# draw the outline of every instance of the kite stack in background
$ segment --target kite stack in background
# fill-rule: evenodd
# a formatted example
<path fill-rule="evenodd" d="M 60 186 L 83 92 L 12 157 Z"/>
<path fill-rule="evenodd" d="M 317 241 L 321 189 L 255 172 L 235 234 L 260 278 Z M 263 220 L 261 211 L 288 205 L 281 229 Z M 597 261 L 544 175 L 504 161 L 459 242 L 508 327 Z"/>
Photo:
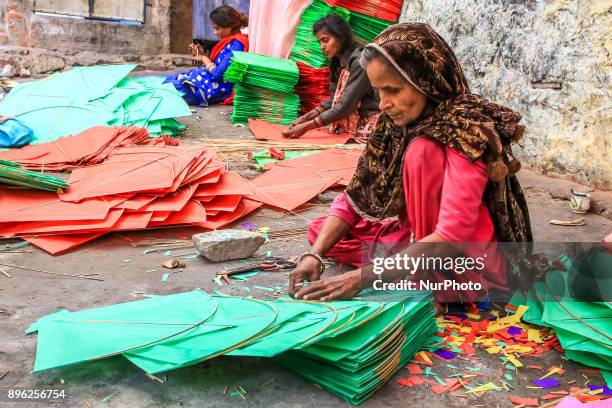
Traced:
<path fill-rule="evenodd" d="M 296 91 L 301 100 L 301 113 L 307 113 L 316 107 L 322 102 L 329 98 L 330 94 L 329 85 L 329 77 L 330 73 L 329 68 L 314 68 L 301 62 L 297 63 L 299 70 L 299 80 Z"/>
<path fill-rule="evenodd" d="M 344 8 L 352 12 L 359 13 L 364 15 L 391 22 L 397 22 L 400 16 L 403 3 L 402 0 L 338 0 L 324 0 L 331 6 Z"/>
<path fill-rule="evenodd" d="M 32 144 L 48 142 L 63 136 L 78 133 L 94 126 L 137 126 L 145 128 L 155 137 L 162 134 L 177 135 L 186 127 L 174 118 L 191 115 L 190 108 L 172 84 L 164 84 L 165 77 L 141 77 L 127 78 L 128 74 L 135 69 L 137 65 L 109 65 L 74 68 L 66 72 L 56 73 L 44 79 L 25 83 L 18 83 L 0 104 L 0 111 L 5 116 L 15 117 L 33 130 L 34 138 Z"/>
<path fill-rule="evenodd" d="M 350 18 L 349 23 L 355 36 L 364 44 L 370 43 L 374 38 L 389 26 L 396 23 L 398 21 L 388 21 L 355 12 L 350 12 Z"/>
<path fill-rule="evenodd" d="M 53 254 L 64 252 L 108 232 L 185 225 L 197 226 L 207 229 L 218 229 L 258 208 L 261 204 L 244 198 L 254 193 L 251 184 L 235 173 L 225 172 L 223 163 L 215 158 L 215 149 L 166 146 L 129 146 L 117 148 L 103 163 L 87 167 L 80 167 L 72 171 L 69 181 L 69 189 L 62 193 L 10 188 L 0 188 L 0 237 L 20 237 Z"/>
<path fill-rule="evenodd" d="M 553 328 L 564 350 L 567 358 L 585 365 L 598 368 L 608 386 L 612 386 L 612 338 L 610 334 L 610 323 L 612 319 L 612 304 L 604 299 L 596 299 L 601 295 L 591 298 L 580 299 L 571 290 L 576 278 L 585 279 L 578 270 L 586 266 L 592 272 L 591 279 L 598 276 L 603 278 L 586 288 L 579 288 L 584 290 L 598 289 L 604 298 L 609 292 L 609 267 L 612 256 L 602 251 L 582 260 L 584 264 L 578 265 L 567 256 L 562 256 L 560 260 L 565 268 L 565 272 L 557 269 L 548 271 L 545 281 L 534 283 L 532 288 L 525 294 L 517 292 L 506 309 L 513 311 L 520 305 L 528 305 L 528 310 L 522 317 L 524 321 L 546 327 Z"/>
<path fill-rule="evenodd" d="M 260 119 L 273 123 L 288 125 L 297 118 L 300 100 L 294 89 L 299 79 L 299 71 L 295 62 L 256 54 L 241 52 L 235 52 L 231 64 L 225 75 L 226 80 L 235 84 L 234 89 L 234 109 L 231 122 L 238 123 L 246 123 L 253 118 Z"/>
<path fill-rule="evenodd" d="M 364 290 L 356 300 L 329 302 L 304 302 L 287 298 L 259 300 L 251 297 L 212 296 L 197 290 L 76 312 L 62 310 L 43 317 L 28 328 L 28 333 L 39 332 L 34 372 L 101 359 L 120 354 L 151 375 L 191 365 L 220 356 L 277 357 L 276 361 L 355 405 L 361 403 L 385 383 L 430 340 L 436 330 L 431 293 L 414 291 L 377 292 Z M 50 346 L 59 342 L 64 346 L 59 348 Z"/>

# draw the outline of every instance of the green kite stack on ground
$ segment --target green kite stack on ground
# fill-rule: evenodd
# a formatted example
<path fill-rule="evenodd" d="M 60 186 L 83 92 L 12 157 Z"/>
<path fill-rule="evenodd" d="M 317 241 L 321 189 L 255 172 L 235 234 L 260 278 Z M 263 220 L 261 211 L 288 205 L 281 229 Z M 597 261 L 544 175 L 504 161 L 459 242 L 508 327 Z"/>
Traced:
<path fill-rule="evenodd" d="M 138 66 L 133 64 L 124 65 L 106 65 L 74 68 L 66 72 L 56 73 L 44 79 L 20 84 L 15 87 L 0 104 L 0 111 L 3 115 L 17 118 L 33 130 L 35 138 L 33 144 L 52 141 L 60 137 L 75 134 L 95 126 L 138 126 L 148 129 L 152 137 L 163 134 L 176 135 L 186 127 L 175 118 L 191 115 L 190 108 L 172 84 L 164 84 L 165 77 L 126 77 Z"/>
<path fill-rule="evenodd" d="M 294 90 L 299 78 L 298 68 L 294 61 L 281 59 L 245 52 L 235 52 L 231 64 L 225 75 L 226 80 L 235 84 L 234 89 L 234 109 L 231 122 L 244 124 L 251 118 L 261 119 L 273 123 L 288 125 L 297 118 L 300 101 Z"/>
<path fill-rule="evenodd" d="M 360 403 L 381 386 L 424 345 L 429 342 L 437 329 L 432 307 L 433 299 L 428 292 L 363 292 L 359 299 L 326 303 L 301 301 L 288 298 L 268 300 L 227 296 L 211 296 L 200 290 L 187 292 L 77 312 L 59 311 L 41 318 L 28 329 L 28 333 L 38 332 L 38 345 L 34 372 L 121 355 L 148 373 L 154 374 L 184 367 L 223 355 L 234 356 L 275 357 L 275 361 L 312 380 L 350 402 Z"/>
<path fill-rule="evenodd" d="M 565 271 L 555 269 L 548 271 L 544 281 L 534 283 L 532 287 L 526 294 L 517 292 L 509 303 L 514 306 L 525 305 L 529 308 L 522 318 L 527 322 L 555 329 L 555 331 L 567 358 L 588 366 L 599 368 L 608 386 L 612 386 L 612 339 L 610 332 L 612 317 L 612 304 L 608 301 L 612 287 L 612 276 L 609 272 L 612 255 L 602 251 L 583 259 L 582 262 L 577 262 L 566 256 L 561 257 L 561 261 L 565 267 Z M 576 290 L 597 290 L 597 295 L 576 294 Z M 588 283 L 584 283 L 584 277 L 592 277 Z"/>
<path fill-rule="evenodd" d="M 435 317 L 430 305 L 433 300 L 430 296 L 421 294 L 422 298 L 414 297 L 410 299 L 405 297 L 404 301 L 387 303 L 375 319 L 370 319 L 355 328 L 328 337 L 308 346 L 280 355 L 277 359 L 282 365 L 353 404 L 360 404 L 383 385 L 420 350 L 436 332 Z"/>

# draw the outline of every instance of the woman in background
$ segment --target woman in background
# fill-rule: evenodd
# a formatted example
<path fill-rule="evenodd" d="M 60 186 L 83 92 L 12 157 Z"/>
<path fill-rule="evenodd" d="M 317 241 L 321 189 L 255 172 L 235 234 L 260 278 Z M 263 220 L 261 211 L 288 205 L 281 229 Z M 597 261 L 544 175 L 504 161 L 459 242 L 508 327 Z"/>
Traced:
<path fill-rule="evenodd" d="M 214 9 L 210 14 L 210 19 L 213 25 L 214 33 L 221 41 L 212 49 L 210 58 L 205 55 L 193 56 L 196 60 L 202 63 L 202 67 L 197 67 L 183 73 L 174 74 L 167 77 L 166 82 L 172 82 L 176 89 L 184 93 L 184 99 L 191 105 L 207 106 L 212 104 L 232 102 L 233 84 L 224 81 L 223 77 L 231 62 L 234 51 L 248 51 L 248 38 L 247 34 L 242 34 L 240 30 L 248 25 L 248 16 L 240 13 L 230 6 L 224 5 Z"/>
<path fill-rule="evenodd" d="M 294 121 L 283 136 L 290 138 L 299 138 L 309 130 L 330 125 L 330 133 L 349 133 L 359 142 L 365 143 L 380 113 L 378 108 L 379 100 L 371 85 L 366 73 L 359 63 L 360 57 L 363 47 L 355 41 L 351 28 L 339 15 L 330 14 L 315 23 L 313 27 L 313 32 L 317 39 L 324 55 L 331 61 L 330 72 L 330 88 L 332 96 L 311 111 Z"/>

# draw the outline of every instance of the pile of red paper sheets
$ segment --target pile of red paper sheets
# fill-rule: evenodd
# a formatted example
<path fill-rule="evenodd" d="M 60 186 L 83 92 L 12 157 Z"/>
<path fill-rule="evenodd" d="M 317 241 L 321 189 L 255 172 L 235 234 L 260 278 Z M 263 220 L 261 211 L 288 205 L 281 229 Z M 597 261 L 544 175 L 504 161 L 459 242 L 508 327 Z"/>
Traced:
<path fill-rule="evenodd" d="M 60 138 L 53 141 L 36 145 L 31 145 L 18 149 L 4 151 L 0 152 L 0 159 L 15 162 L 21 164 L 23 168 L 34 170 L 49 171 L 62 171 L 103 162 L 108 157 L 117 149 L 127 146 L 140 145 L 178 145 L 181 140 L 166 136 L 151 138 L 147 130 L 136 126 L 126 127 L 112 127 L 100 126 L 91 128 L 78 134 Z"/>
<path fill-rule="evenodd" d="M 185 225 L 197 226 L 206 229 L 216 229 L 236 220 L 262 205 L 245 197 L 253 195 L 253 186 L 237 174 L 224 171 L 224 164 L 215 158 L 215 150 L 200 147 L 150 146 L 129 146 L 115 149 L 107 160 L 100 164 L 79 168 L 73 171 L 69 180 L 70 188 L 62 194 L 50 192 L 5 188 L 0 189 L 0 237 L 21 237 L 51 253 L 61 253 L 108 232 Z"/>
<path fill-rule="evenodd" d="M 297 62 L 299 73 L 299 80 L 295 90 L 301 101 L 301 112 L 306 113 L 317 107 L 322 102 L 329 98 L 330 94 L 329 86 L 330 82 L 329 79 L 330 71 L 328 67 L 322 68 L 314 68 L 301 62 Z"/>
<path fill-rule="evenodd" d="M 328 189 L 337 186 L 347 186 L 351 180 L 362 152 L 362 149 L 345 149 L 333 148 L 311 155 L 274 163 L 270 163 L 265 166 L 269 171 L 252 180 L 255 190 L 253 199 L 271 207 L 292 211 Z"/>
<path fill-rule="evenodd" d="M 345 144 L 353 139 L 348 133 L 338 134 L 329 133 L 327 128 L 312 129 L 299 138 L 293 139 L 284 137 L 281 133 L 289 127 L 270 123 L 256 119 L 249 119 L 249 128 L 257 140 L 280 142 L 290 144 L 309 144 L 330 145 Z"/>
<path fill-rule="evenodd" d="M 348 10 L 387 21 L 396 22 L 399 20 L 403 3 L 403 0 L 324 0 L 331 6 L 344 8 Z"/>

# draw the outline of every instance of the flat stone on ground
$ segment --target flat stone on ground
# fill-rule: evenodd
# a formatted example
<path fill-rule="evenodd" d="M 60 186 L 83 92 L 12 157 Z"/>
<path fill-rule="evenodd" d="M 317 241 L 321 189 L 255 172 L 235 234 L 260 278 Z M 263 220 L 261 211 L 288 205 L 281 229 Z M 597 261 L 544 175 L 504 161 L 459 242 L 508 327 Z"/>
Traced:
<path fill-rule="evenodd" d="M 197 234 L 192 237 L 199 254 L 212 262 L 220 262 L 250 257 L 266 240 L 262 234 L 243 230 L 233 229 L 229 229 Z"/>

